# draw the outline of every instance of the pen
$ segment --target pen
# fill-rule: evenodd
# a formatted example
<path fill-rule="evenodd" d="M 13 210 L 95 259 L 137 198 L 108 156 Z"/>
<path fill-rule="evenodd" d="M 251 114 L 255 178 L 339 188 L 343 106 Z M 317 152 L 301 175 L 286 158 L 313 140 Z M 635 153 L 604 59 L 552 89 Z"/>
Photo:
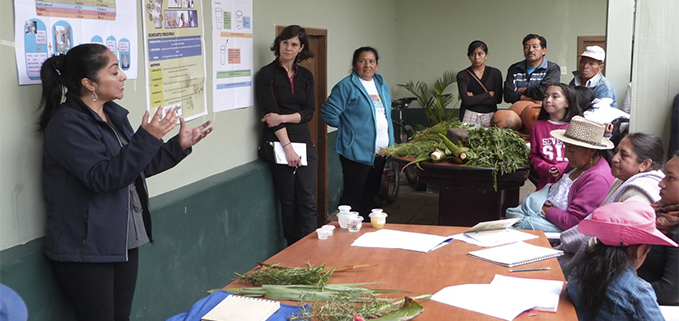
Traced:
<path fill-rule="evenodd" d="M 542 268 L 537 268 L 519 269 L 510 269 L 509 272 L 523 272 L 534 271 L 538 271 L 551 270 L 551 268 L 549 267 L 544 267 Z"/>

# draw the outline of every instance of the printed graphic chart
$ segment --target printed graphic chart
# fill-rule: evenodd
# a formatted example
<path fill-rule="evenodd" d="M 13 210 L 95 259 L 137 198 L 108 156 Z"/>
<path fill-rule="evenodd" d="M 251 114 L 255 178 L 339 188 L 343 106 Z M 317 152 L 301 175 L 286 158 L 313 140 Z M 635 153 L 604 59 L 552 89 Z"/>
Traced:
<path fill-rule="evenodd" d="M 242 1 L 214 0 L 213 5 L 213 12 L 214 16 L 212 33 L 213 37 L 213 82 L 214 86 L 213 95 L 213 111 L 216 112 L 252 106 L 254 102 L 253 81 L 253 49 L 252 26 L 252 1 Z"/>
<path fill-rule="evenodd" d="M 71 0 L 54 0 L 52 1 L 36 1 L 36 10 L 37 16 L 61 17 L 65 18 L 88 19 L 111 20 L 115 20 L 116 16 L 116 0 L 83 1 Z"/>
<path fill-rule="evenodd" d="M 136 9 L 138 5 L 135 0 L 97 0 L 93 1 L 63 0 L 40 1 L 36 0 L 15 0 L 14 4 L 16 25 L 15 30 L 15 53 L 20 85 L 35 84 L 40 84 L 40 69 L 44 61 L 53 55 L 64 54 L 73 47 L 85 43 L 98 43 L 104 45 L 118 57 L 121 68 L 129 79 L 137 78 L 137 37 L 138 31 L 136 23 L 128 23 L 137 19 Z"/>

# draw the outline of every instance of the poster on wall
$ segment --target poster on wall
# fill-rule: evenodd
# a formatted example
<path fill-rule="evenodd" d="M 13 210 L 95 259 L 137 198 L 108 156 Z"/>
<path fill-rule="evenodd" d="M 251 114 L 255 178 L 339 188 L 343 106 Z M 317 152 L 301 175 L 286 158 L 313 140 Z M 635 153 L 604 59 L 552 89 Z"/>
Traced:
<path fill-rule="evenodd" d="M 205 48 L 203 34 L 203 15 L 202 2 L 198 0 L 143 0 L 142 4 L 145 53 L 147 108 L 153 115 L 159 107 L 163 107 L 163 116 L 169 109 L 174 109 L 178 115 L 188 120 L 207 114 L 207 104 L 205 88 L 206 78 Z"/>
<path fill-rule="evenodd" d="M 252 0 L 213 0 L 212 10 L 214 15 L 212 32 L 213 40 L 213 111 L 217 112 L 252 106 L 254 102 L 253 79 L 253 41 Z"/>
<path fill-rule="evenodd" d="M 40 69 L 43 62 L 51 56 L 65 53 L 74 46 L 85 43 L 99 43 L 107 46 L 118 57 L 121 67 L 129 79 L 137 78 L 137 37 L 138 31 L 136 23 L 129 23 L 137 20 L 135 0 L 105 0 L 89 1 L 67 0 L 14 0 L 15 14 L 15 53 L 20 85 L 40 84 Z"/>

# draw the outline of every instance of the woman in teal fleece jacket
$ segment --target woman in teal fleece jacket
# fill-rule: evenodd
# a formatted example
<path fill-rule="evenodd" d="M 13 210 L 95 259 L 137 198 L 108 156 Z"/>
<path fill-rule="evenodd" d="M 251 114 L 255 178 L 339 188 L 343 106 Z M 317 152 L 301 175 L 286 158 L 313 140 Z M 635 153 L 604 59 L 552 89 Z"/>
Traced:
<path fill-rule="evenodd" d="M 335 148 L 339 155 L 343 170 L 344 190 L 339 203 L 349 205 L 363 215 L 368 214 L 373 205 L 372 200 L 379 190 L 379 181 L 385 162 L 384 158 L 377 155 L 379 148 L 393 145 L 393 127 L 391 119 L 391 96 L 389 88 L 381 75 L 375 73 L 379 57 L 376 50 L 370 47 L 360 47 L 354 53 L 352 64 L 353 72 L 336 84 L 326 102 L 322 107 L 321 117 L 329 125 L 337 128 L 337 138 Z"/>

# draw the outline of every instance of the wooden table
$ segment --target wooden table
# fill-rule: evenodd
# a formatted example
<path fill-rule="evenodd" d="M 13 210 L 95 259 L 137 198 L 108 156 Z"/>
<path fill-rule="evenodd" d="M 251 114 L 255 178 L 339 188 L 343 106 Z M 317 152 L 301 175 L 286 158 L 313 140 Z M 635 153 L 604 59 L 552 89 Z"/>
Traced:
<path fill-rule="evenodd" d="M 435 163 L 429 162 L 420 162 L 422 169 L 418 168 L 416 172 L 422 181 L 439 187 L 439 224 L 453 226 L 472 226 L 480 222 L 500 219 L 505 213 L 507 208 L 519 206 L 519 188 L 524 185 L 528 175 L 528 167 L 522 168 L 513 173 L 497 177 L 497 191 L 493 185 L 492 168 L 467 166 L 448 162 Z"/>
<path fill-rule="evenodd" d="M 356 247 L 352 247 L 351 243 L 365 232 L 377 231 L 365 223 L 359 232 L 351 233 L 346 229 L 336 228 L 334 235 L 325 240 L 319 240 L 315 233 L 311 234 L 267 260 L 266 263 L 288 266 L 304 266 L 306 261 L 316 266 L 324 263 L 329 267 L 366 264 L 378 264 L 377 266 L 344 272 L 335 272 L 329 283 L 385 282 L 374 287 L 396 289 L 410 291 L 410 295 L 433 294 L 447 286 L 474 283 L 489 284 L 496 274 L 545 279 L 564 280 L 559 264 L 555 258 L 522 266 L 519 268 L 551 267 L 551 271 L 509 273 L 508 268 L 467 256 L 468 251 L 482 249 L 477 246 L 454 240 L 450 244 L 429 253 L 424 253 L 404 250 Z M 420 321 L 463 320 L 499 320 L 493 317 L 430 300 L 422 300 L 424 312 L 414 320 Z M 536 316 L 530 317 L 523 315 L 516 320 L 577 320 L 574 305 L 567 299 L 564 287 L 557 313 L 539 312 Z M 462 227 L 415 225 L 391 224 L 387 222 L 384 228 L 445 236 L 462 233 L 466 228 Z M 526 231 L 541 237 L 527 242 L 543 246 L 550 246 L 542 231 Z M 227 287 L 245 287 L 250 285 L 230 283 Z M 403 294 L 399 293 L 388 296 L 402 298 Z"/>

